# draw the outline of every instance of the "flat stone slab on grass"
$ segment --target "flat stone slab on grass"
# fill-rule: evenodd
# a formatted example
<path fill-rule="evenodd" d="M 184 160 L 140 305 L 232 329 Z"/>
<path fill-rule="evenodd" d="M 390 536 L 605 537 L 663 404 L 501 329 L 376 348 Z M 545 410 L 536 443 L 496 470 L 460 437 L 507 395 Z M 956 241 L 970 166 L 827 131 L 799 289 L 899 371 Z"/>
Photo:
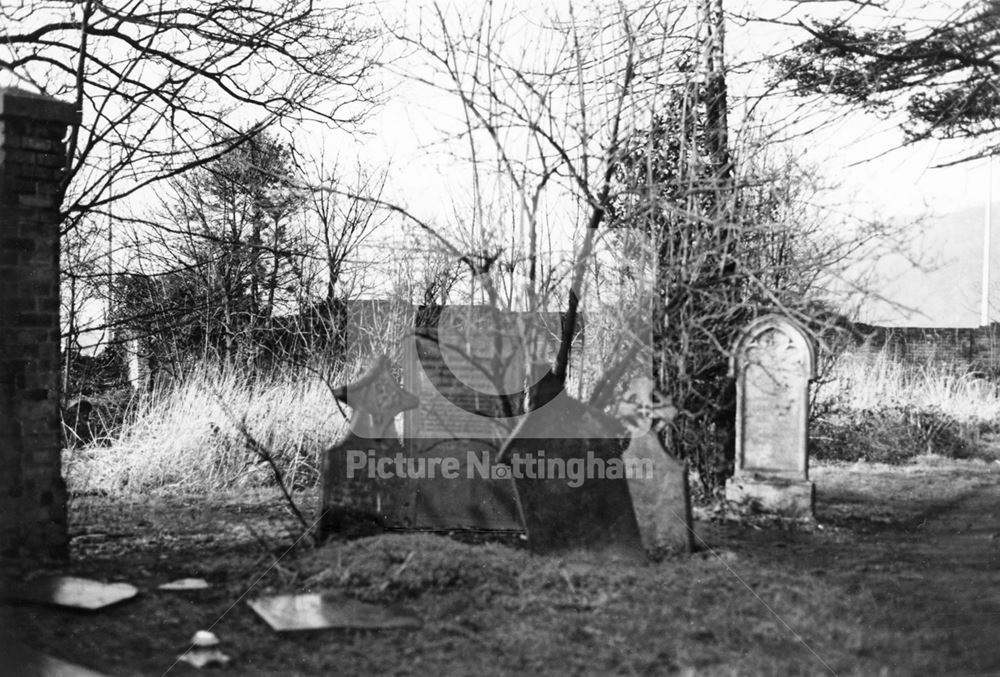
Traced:
<path fill-rule="evenodd" d="M 317 593 L 268 596 L 248 601 L 248 605 L 277 632 L 330 629 L 397 629 L 418 628 L 422 626 L 422 619 L 410 610 L 365 603 L 353 599 L 332 597 Z"/>
<path fill-rule="evenodd" d="M 203 578 L 184 578 L 159 585 L 157 589 L 165 591 L 194 591 L 207 589 L 211 586 Z"/>
<path fill-rule="evenodd" d="M 15 586 L 7 593 L 7 599 L 93 611 L 130 599 L 138 594 L 138 589 L 134 586 L 124 583 L 104 583 L 90 579 L 68 576 L 53 576 L 35 579 Z"/>

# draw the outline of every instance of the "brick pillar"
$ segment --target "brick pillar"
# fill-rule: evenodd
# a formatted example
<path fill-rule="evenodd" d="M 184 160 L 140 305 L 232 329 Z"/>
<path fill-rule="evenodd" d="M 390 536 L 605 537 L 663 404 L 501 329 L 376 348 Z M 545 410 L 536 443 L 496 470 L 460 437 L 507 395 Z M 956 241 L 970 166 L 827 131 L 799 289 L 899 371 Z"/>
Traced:
<path fill-rule="evenodd" d="M 0 556 L 34 558 L 65 557 L 68 551 L 65 486 L 61 474 L 61 442 L 59 408 L 60 324 L 59 269 L 60 190 L 67 126 L 76 118 L 72 105 L 12 88 L 0 88 Z"/>

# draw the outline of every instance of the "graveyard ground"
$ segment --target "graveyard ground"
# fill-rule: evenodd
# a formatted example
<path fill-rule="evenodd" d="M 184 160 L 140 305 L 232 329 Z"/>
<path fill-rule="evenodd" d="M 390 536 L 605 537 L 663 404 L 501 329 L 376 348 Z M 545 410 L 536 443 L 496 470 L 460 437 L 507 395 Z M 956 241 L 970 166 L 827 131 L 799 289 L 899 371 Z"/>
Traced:
<path fill-rule="evenodd" d="M 241 494 L 207 500 L 202 496 L 152 498 L 128 502 L 81 496 L 72 502 L 73 563 L 61 572 L 135 584 L 142 591 L 136 598 L 91 615 L 32 605 L 0 605 L 2 630 L 47 653 L 113 675 L 190 675 L 200 671 L 175 661 L 196 629 L 213 629 L 233 663 L 211 674 L 268 675 L 498 675 L 502 674 L 685 675 L 1000 675 L 1000 463 L 922 457 L 910 465 L 820 465 L 811 471 L 818 488 L 817 525 L 792 528 L 722 519 L 713 511 L 698 511 L 697 532 L 707 548 L 694 556 L 642 567 L 606 566 L 589 561 L 531 556 L 515 543 L 468 544 L 434 535 L 392 535 L 290 552 L 273 564 L 289 547 L 293 526 L 275 493 Z M 333 591 L 371 601 L 400 602 L 423 616 L 424 628 L 414 631 L 273 633 L 244 602 L 266 592 Z M 204 576 L 214 587 L 186 593 L 156 591 L 158 583 L 189 576 Z M 316 505 L 314 494 L 298 497 L 308 506 Z"/>

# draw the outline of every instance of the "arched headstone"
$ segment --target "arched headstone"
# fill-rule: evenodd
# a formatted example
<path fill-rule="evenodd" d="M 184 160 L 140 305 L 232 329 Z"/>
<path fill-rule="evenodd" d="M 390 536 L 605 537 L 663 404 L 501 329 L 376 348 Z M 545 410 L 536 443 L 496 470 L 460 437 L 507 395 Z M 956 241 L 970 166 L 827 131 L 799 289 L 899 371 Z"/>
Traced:
<path fill-rule="evenodd" d="M 735 473 L 726 486 L 726 499 L 760 511 L 796 518 L 811 518 L 813 513 L 814 486 L 808 477 L 808 384 L 815 375 L 815 348 L 806 330 L 796 322 L 781 316 L 772 314 L 756 319 L 738 337 L 732 353 L 731 376 L 735 377 L 737 392 Z"/>

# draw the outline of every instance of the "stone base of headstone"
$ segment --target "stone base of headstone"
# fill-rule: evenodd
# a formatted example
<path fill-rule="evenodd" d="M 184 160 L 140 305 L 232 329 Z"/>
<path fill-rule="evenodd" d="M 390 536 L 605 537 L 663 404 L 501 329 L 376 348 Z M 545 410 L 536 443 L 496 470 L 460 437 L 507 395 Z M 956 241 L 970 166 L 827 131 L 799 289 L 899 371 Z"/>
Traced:
<path fill-rule="evenodd" d="M 725 495 L 727 501 L 749 511 L 768 514 L 791 519 L 814 519 L 815 484 L 808 480 L 804 480 L 754 475 L 737 476 L 727 480 Z"/>

